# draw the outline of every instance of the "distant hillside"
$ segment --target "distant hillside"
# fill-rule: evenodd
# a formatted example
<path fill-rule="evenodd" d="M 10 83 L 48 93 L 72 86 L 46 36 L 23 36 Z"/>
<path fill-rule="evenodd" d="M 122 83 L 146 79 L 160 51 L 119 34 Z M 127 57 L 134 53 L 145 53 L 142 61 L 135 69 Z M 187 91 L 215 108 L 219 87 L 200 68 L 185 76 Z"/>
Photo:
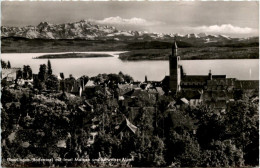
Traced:
<path fill-rule="evenodd" d="M 2 38 L 1 43 L 1 52 L 4 53 L 46 53 L 67 52 L 73 52 L 94 51 L 121 51 L 125 50 L 125 46 L 128 44 L 127 42 L 117 41 L 92 40 L 78 39 L 31 39 L 12 37 L 8 37 L 6 38 Z"/>
<path fill-rule="evenodd" d="M 258 59 L 259 57 L 259 48 L 257 47 L 243 47 L 239 48 L 225 47 L 191 47 L 189 48 L 182 48 L 178 50 L 178 54 L 180 55 L 182 60 L 196 60 L 215 59 Z M 122 60 L 134 61 L 145 60 L 168 60 L 170 55 L 171 55 L 171 49 L 146 49 L 144 50 L 135 50 L 120 54 L 119 57 Z"/>
<path fill-rule="evenodd" d="M 155 40 L 157 41 L 144 41 L 112 40 L 113 39 L 107 40 L 96 40 L 74 39 L 30 39 L 22 37 L 2 37 L 1 42 L 1 53 L 35 53 L 58 52 L 67 52 L 72 51 L 70 52 L 81 51 L 129 51 L 134 50 L 157 49 L 170 49 L 172 45 L 172 41 L 167 40 L 161 41 Z M 178 48 L 185 48 L 196 47 L 200 48 L 217 47 L 243 48 L 246 47 L 258 47 L 259 43 L 250 41 L 251 40 L 241 42 L 219 43 L 200 44 L 198 43 L 190 43 L 178 40 Z"/>
<path fill-rule="evenodd" d="M 168 49 L 172 47 L 172 42 L 156 41 L 145 41 L 143 42 L 137 42 L 131 43 L 126 46 L 126 48 L 130 50 L 147 49 Z M 178 47 L 183 48 L 192 47 L 193 45 L 189 43 L 180 41 L 178 41 Z"/>

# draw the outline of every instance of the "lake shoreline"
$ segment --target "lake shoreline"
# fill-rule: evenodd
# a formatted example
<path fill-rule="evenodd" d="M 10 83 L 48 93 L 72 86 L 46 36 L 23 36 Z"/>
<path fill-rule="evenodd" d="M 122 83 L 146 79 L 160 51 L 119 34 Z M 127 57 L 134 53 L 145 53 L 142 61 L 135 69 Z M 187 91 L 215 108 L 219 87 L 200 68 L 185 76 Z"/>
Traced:
<path fill-rule="evenodd" d="M 117 73 L 122 72 L 130 75 L 136 80 L 140 81 L 144 80 L 144 77 L 147 76 L 149 80 L 153 80 L 158 81 L 162 79 L 169 74 L 169 60 L 147 60 L 143 61 L 139 60 L 135 61 L 131 61 L 118 59 L 118 55 L 122 52 L 97 52 L 100 54 L 108 54 L 113 57 L 88 58 L 84 58 L 80 59 L 76 58 L 62 59 L 50 59 L 53 69 L 53 73 L 56 74 L 64 73 L 65 76 L 69 76 L 69 74 L 73 74 L 75 77 L 79 77 L 83 75 L 91 76 L 95 76 L 102 73 Z M 233 77 L 237 78 L 241 80 L 252 80 L 259 79 L 259 59 L 227 59 L 223 60 L 219 59 L 209 60 L 185 60 L 181 58 L 181 62 L 180 62 L 183 66 L 184 72 L 189 75 L 203 75 L 208 74 L 209 68 L 214 75 L 218 75 L 227 74 L 228 77 Z M 39 54 L 35 53 L 17 53 L 15 54 L 1 54 L 1 59 L 4 61 L 10 61 L 12 67 L 18 67 L 22 68 L 24 64 L 25 65 L 30 65 L 34 73 L 38 73 L 40 64 L 47 64 L 47 59 L 31 59 L 34 57 L 38 57 L 43 55 L 52 54 L 56 53 L 43 53 Z M 250 76 L 250 70 L 252 74 L 250 78 Z"/>

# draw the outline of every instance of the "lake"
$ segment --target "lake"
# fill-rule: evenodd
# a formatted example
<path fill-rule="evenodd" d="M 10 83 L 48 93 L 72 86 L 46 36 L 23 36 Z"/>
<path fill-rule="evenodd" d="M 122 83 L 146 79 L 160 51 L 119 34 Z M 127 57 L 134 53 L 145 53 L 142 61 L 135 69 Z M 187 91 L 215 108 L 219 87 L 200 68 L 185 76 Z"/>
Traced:
<path fill-rule="evenodd" d="M 67 78 L 71 74 L 75 77 L 79 77 L 83 75 L 92 76 L 97 75 L 101 73 L 119 73 L 121 70 L 124 74 L 128 74 L 134 78 L 134 80 L 143 81 L 145 80 L 145 74 L 148 78 L 148 80 L 152 80 L 159 81 L 163 79 L 165 75 L 169 75 L 169 63 L 167 60 L 161 61 L 156 60 L 154 61 L 122 61 L 118 58 L 119 52 L 77 52 L 80 53 L 92 53 L 109 54 L 114 57 L 90 58 L 78 58 L 56 59 L 50 59 L 53 71 L 53 73 L 58 75 L 62 71 Z M 213 75 L 224 75 L 226 74 L 228 78 L 236 78 L 242 80 L 259 80 L 259 59 L 224 59 L 222 60 L 181 60 L 179 63 L 183 65 L 184 72 L 188 75 L 207 75 L 210 69 Z M 62 54 L 60 53 L 7 53 L 1 55 L 2 60 L 6 61 L 10 61 L 12 67 L 23 67 L 23 65 L 30 65 L 34 73 L 38 73 L 40 64 L 47 64 L 47 59 L 34 59 L 32 58 L 47 54 Z"/>

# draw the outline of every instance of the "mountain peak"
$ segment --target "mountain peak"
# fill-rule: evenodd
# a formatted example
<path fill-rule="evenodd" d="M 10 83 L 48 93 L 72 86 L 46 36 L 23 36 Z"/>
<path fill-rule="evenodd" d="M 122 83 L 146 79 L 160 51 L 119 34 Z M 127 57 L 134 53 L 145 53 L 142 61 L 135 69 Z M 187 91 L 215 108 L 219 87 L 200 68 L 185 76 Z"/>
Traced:
<path fill-rule="evenodd" d="M 128 30 L 126 31 L 122 30 L 118 30 L 114 27 L 105 25 L 98 25 L 94 23 L 91 19 L 86 19 L 76 22 L 67 23 L 59 24 L 52 24 L 45 21 L 40 23 L 36 26 L 14 27 L 1 26 L 2 33 L 1 36 L 4 37 L 22 37 L 32 39 L 36 38 L 49 39 L 86 39 L 93 40 L 91 39 L 100 40 L 152 40 L 171 40 L 175 37 L 182 41 L 193 42 L 197 41 L 202 42 L 213 42 L 224 41 L 234 39 L 227 36 L 221 35 L 215 36 L 217 35 L 208 35 L 205 33 L 200 33 L 198 34 L 192 33 L 185 35 L 170 33 L 172 34 L 159 33 L 155 33 L 144 31 L 136 31 Z"/>
<path fill-rule="evenodd" d="M 201 37 L 206 37 L 209 36 L 205 33 L 199 33 L 198 36 Z"/>

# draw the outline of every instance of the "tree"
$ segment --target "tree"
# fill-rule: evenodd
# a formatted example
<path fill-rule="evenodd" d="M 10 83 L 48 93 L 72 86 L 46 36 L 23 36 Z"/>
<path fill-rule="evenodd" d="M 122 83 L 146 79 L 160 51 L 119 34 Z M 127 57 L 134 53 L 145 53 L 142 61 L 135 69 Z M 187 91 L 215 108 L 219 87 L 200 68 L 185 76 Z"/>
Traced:
<path fill-rule="evenodd" d="M 9 62 L 8 60 L 7 67 L 7 68 L 11 68 L 10 60 Z"/>
<path fill-rule="evenodd" d="M 163 141 L 157 136 L 152 136 L 144 135 L 146 136 L 134 135 L 136 136 L 127 137 L 123 139 L 122 144 L 122 152 L 120 153 L 124 153 L 123 157 L 126 157 L 126 151 L 128 154 L 128 158 L 130 155 L 134 156 L 134 160 L 131 164 L 135 167 L 156 167 L 163 166 L 165 165 L 164 154 L 165 146 Z"/>
<path fill-rule="evenodd" d="M 242 100 L 243 99 L 244 91 L 242 90 L 235 90 L 234 93 L 234 99 L 237 100 Z"/>
<path fill-rule="evenodd" d="M 135 120 L 135 122 L 138 128 L 142 135 L 143 137 L 146 133 L 146 135 L 152 135 L 153 131 L 154 131 L 153 122 L 154 122 L 153 117 L 153 111 L 152 111 L 147 108 L 140 108 L 139 112 Z"/>
<path fill-rule="evenodd" d="M 19 79 L 23 78 L 23 71 L 19 69 L 17 72 L 17 79 Z"/>
<path fill-rule="evenodd" d="M 166 143 L 166 150 L 167 148 L 166 155 L 166 159 L 168 163 L 169 164 L 173 163 L 175 166 L 188 167 L 194 167 L 199 166 L 200 162 L 199 160 L 200 156 L 200 147 L 197 141 L 186 131 L 185 131 L 181 134 L 177 133 L 176 131 L 172 130 L 169 135 L 169 138 L 167 138 Z"/>
<path fill-rule="evenodd" d="M 28 65 L 24 65 L 23 70 L 23 79 L 27 80 L 28 79 L 32 79 L 32 70 L 30 66 Z"/>
<path fill-rule="evenodd" d="M 59 82 L 58 78 L 54 75 L 50 75 L 50 77 L 49 75 L 45 82 L 47 90 L 48 89 L 49 90 L 53 90 L 58 91 L 59 89 Z"/>
<path fill-rule="evenodd" d="M 5 61 L 1 60 L 1 67 L 3 68 L 7 68 L 7 63 Z"/>
<path fill-rule="evenodd" d="M 52 69 L 50 60 L 48 60 L 47 67 L 47 73 L 48 75 L 52 75 Z"/>
<path fill-rule="evenodd" d="M 1 128 L 2 130 L 6 130 L 7 129 L 9 124 L 10 124 L 9 121 L 9 116 L 4 108 L 1 110 Z M 3 135 L 2 133 L 2 137 L 3 139 Z"/>
<path fill-rule="evenodd" d="M 40 81 L 45 82 L 47 74 L 47 68 L 45 64 L 41 64 L 39 70 L 38 77 Z"/>
<path fill-rule="evenodd" d="M 123 77 L 126 82 L 129 83 L 133 82 L 134 80 L 131 76 L 126 74 L 127 75 L 123 75 L 125 76 Z"/>
<path fill-rule="evenodd" d="M 241 149 L 239 149 L 233 144 L 231 140 L 227 140 L 223 141 L 215 141 L 211 142 L 209 149 L 206 150 L 202 152 L 201 159 L 201 165 L 199 166 L 206 167 L 226 167 L 230 166 L 235 167 L 240 167 L 244 165 L 243 153 Z"/>
<path fill-rule="evenodd" d="M 108 74 L 108 81 L 109 79 L 111 83 L 115 83 L 116 84 L 122 82 L 123 78 L 116 74 Z"/>
<path fill-rule="evenodd" d="M 94 149 L 92 153 L 92 157 L 97 159 L 100 151 L 101 156 L 104 157 L 109 157 L 107 158 L 113 157 L 114 153 L 115 155 L 117 151 L 115 150 L 117 147 L 119 143 L 119 140 L 115 137 L 111 136 L 113 135 L 103 133 L 99 133 L 99 134 L 96 138 L 95 143 L 93 145 L 93 149 Z"/>
<path fill-rule="evenodd" d="M 258 156 L 259 148 L 259 108 L 258 104 L 252 103 L 251 101 L 245 100 L 239 100 L 229 104 L 229 107 L 226 115 L 225 116 L 225 122 L 226 130 L 223 132 L 227 132 L 227 136 L 230 138 L 234 139 L 234 143 L 238 148 L 242 149 L 244 154 L 245 162 L 248 165 L 257 165 L 259 161 L 259 154 Z"/>
<path fill-rule="evenodd" d="M 89 77 L 84 75 L 79 78 L 81 83 L 80 83 L 83 88 L 87 83 L 89 81 Z"/>
<path fill-rule="evenodd" d="M 224 114 L 217 111 L 212 110 L 203 105 L 191 110 L 190 108 L 186 110 L 189 115 L 190 116 L 195 120 L 197 121 L 196 124 L 198 127 L 196 134 L 199 143 L 203 149 L 207 149 L 212 141 L 215 140 L 220 140 L 224 138 L 225 131 Z"/>
<path fill-rule="evenodd" d="M 152 137 L 151 138 L 151 147 L 150 151 L 152 156 L 152 158 L 151 160 L 153 161 L 152 166 L 157 166 L 155 167 L 162 166 L 165 164 L 164 155 L 165 145 L 163 141 L 158 136 L 154 136 Z"/>

